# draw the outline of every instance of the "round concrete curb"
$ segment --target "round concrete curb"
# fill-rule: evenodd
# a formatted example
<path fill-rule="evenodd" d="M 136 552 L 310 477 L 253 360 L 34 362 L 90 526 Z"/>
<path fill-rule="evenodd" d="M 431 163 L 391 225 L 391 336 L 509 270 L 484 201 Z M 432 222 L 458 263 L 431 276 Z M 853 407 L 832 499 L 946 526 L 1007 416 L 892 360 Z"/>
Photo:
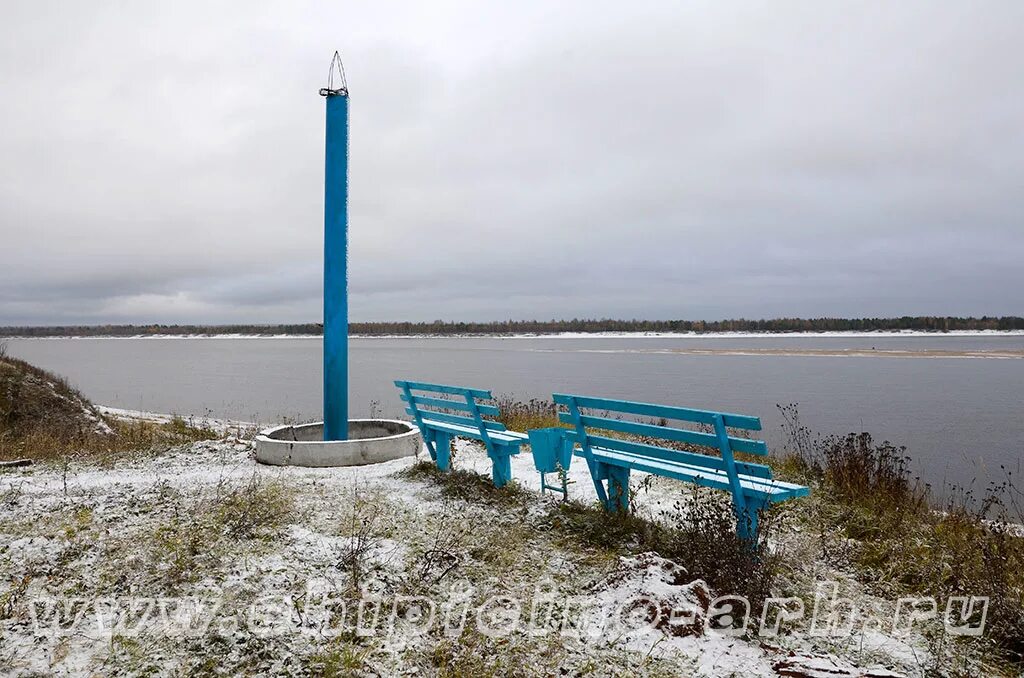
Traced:
<path fill-rule="evenodd" d="M 266 464 L 311 467 L 335 467 L 374 464 L 414 455 L 422 448 L 422 440 L 418 428 L 412 423 L 399 420 L 373 419 L 349 420 L 349 439 L 342 441 L 323 441 L 323 422 L 295 426 L 287 425 L 263 431 L 255 440 L 257 461 Z"/>

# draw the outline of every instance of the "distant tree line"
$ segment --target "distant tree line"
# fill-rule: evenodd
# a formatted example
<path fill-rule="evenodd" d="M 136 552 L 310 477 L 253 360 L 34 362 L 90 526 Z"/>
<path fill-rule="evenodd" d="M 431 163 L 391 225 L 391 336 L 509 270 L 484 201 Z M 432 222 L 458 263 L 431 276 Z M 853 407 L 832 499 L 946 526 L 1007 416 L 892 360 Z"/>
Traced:
<path fill-rule="evenodd" d="M 785 318 L 754 320 L 736 319 L 715 321 L 582 319 L 541 321 L 449 322 L 438 320 L 431 322 L 378 322 L 350 324 L 350 334 L 371 336 L 392 335 L 488 335 L 623 332 L 664 332 L 689 333 L 740 332 L 780 333 L 795 332 L 861 332 L 910 330 L 936 332 L 964 330 L 1024 330 L 1024 318 L 1013 316 L 976 318 L 924 316 L 905 316 L 897 318 Z M 235 334 L 264 336 L 281 335 L 322 335 L 323 325 L 318 323 L 269 325 L 114 325 L 23 327 L 0 327 L 0 337 L 108 336 L 113 337 L 160 335 L 200 335 Z"/>

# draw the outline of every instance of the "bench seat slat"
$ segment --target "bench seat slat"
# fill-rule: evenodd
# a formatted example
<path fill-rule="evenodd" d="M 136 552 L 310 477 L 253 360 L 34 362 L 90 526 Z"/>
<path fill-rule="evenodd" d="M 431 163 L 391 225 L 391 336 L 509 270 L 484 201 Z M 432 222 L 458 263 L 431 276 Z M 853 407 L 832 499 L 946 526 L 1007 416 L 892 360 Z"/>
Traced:
<path fill-rule="evenodd" d="M 473 412 L 470 406 L 467 402 L 424 396 L 413 396 L 411 401 L 418 406 L 423 406 L 435 408 L 442 408 L 456 410 L 464 412 Z M 480 413 L 486 415 L 498 416 L 500 412 L 497 406 L 484 403 L 477 403 L 477 408 Z M 400 396 L 401 400 L 408 402 L 408 399 L 403 392 Z"/>
<path fill-rule="evenodd" d="M 475 425 L 471 426 L 452 423 L 431 419 L 425 417 L 422 421 L 425 427 L 448 432 L 454 435 L 482 440 L 482 436 L 479 430 Z M 503 444 L 521 444 L 527 439 L 526 435 L 517 432 L 499 431 L 489 431 L 488 435 L 491 440 Z"/>
<path fill-rule="evenodd" d="M 405 411 L 409 415 L 415 417 L 417 413 L 423 418 L 479 429 L 475 420 L 469 417 L 427 410 L 419 410 L 414 412 L 412 409 L 407 407 Z M 505 431 L 505 426 L 499 422 L 487 420 L 482 420 L 484 427 L 492 431 Z"/>
<path fill-rule="evenodd" d="M 717 471 L 709 468 L 652 459 L 642 459 L 635 456 L 601 448 L 591 448 L 594 459 L 600 462 L 670 477 L 708 487 L 729 491 L 731 487 L 728 476 L 724 471 Z M 809 492 L 808 488 L 798 485 L 740 474 L 739 479 L 744 495 L 775 502 L 801 496 L 806 496 Z"/>
<path fill-rule="evenodd" d="M 726 463 L 720 457 L 691 452 L 675 450 L 637 442 L 601 436 L 589 435 L 588 438 L 592 445 L 598 447 L 617 452 L 625 452 L 672 463 L 676 462 L 694 466 L 701 466 L 724 472 Z M 772 470 L 768 465 L 746 462 L 735 462 L 738 473 L 768 479 L 772 479 Z M 576 442 L 580 441 L 575 431 L 570 431 L 566 434 Z"/>
<path fill-rule="evenodd" d="M 655 404 L 563 394 L 553 394 L 554 402 L 563 405 L 569 405 L 573 400 L 578 407 L 626 413 L 636 415 L 710 424 L 714 425 L 715 412 Z M 751 430 L 761 430 L 761 423 L 758 417 L 720 412 L 727 427 Z"/>
<path fill-rule="evenodd" d="M 586 415 L 581 415 L 580 420 L 585 426 L 595 428 L 651 437 L 709 447 L 718 448 L 718 439 L 714 434 L 631 421 Z M 729 436 L 730 446 L 733 451 L 764 456 L 768 454 L 767 445 L 762 441 Z M 575 422 L 571 413 L 559 413 L 559 421 L 571 424 Z"/>
<path fill-rule="evenodd" d="M 464 395 L 469 394 L 476 398 L 492 400 L 493 398 L 490 391 L 475 389 L 419 382 L 396 380 L 394 384 L 400 388 L 406 386 L 413 390 L 426 391 L 456 395 Z"/>

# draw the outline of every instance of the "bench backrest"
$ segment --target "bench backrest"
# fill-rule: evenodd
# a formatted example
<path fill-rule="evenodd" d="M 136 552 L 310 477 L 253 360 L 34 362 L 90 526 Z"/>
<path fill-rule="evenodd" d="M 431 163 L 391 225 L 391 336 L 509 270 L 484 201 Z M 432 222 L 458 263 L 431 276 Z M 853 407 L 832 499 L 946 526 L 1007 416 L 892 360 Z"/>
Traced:
<path fill-rule="evenodd" d="M 488 431 L 505 431 L 506 427 L 502 423 L 482 418 L 486 416 L 498 416 L 500 412 L 498 407 L 490 402 L 480 402 L 494 400 L 490 391 L 464 387 L 398 380 L 394 384 L 402 391 L 400 398 L 405 402 L 407 414 L 413 417 L 420 429 L 424 429 L 423 419 L 476 428 L 489 453 L 495 452 Z"/>
<path fill-rule="evenodd" d="M 771 469 L 767 465 L 734 461 L 733 451 L 763 456 L 769 454 L 766 442 L 730 435 L 728 429 L 761 430 L 759 417 L 644 403 L 555 393 L 554 401 L 568 410 L 558 414 L 560 421 L 574 426 L 570 436 L 581 446 L 584 457 L 591 461 L 590 448 L 597 447 L 631 455 L 698 466 L 727 473 L 735 494 L 740 493 L 738 473 L 766 479 L 772 479 Z M 693 451 L 686 451 L 605 435 L 605 430 L 717 449 L 721 457 Z M 713 433 L 669 425 L 671 421 L 710 425 Z M 614 416 L 623 414 L 650 419 L 665 420 L 665 424 L 623 419 Z M 585 410 L 595 412 L 588 415 Z"/>

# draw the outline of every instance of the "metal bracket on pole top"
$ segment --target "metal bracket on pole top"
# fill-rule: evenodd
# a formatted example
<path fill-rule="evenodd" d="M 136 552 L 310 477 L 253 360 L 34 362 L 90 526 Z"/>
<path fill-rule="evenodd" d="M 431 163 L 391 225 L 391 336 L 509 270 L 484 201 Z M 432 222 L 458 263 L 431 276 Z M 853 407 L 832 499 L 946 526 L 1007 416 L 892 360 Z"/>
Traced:
<path fill-rule="evenodd" d="M 335 51 L 330 65 L 328 87 L 319 89 L 319 94 L 325 97 L 339 95 L 344 96 L 348 95 L 347 83 L 341 58 L 339 52 Z M 338 85 L 339 86 L 335 87 L 335 78 L 337 75 Z"/>

